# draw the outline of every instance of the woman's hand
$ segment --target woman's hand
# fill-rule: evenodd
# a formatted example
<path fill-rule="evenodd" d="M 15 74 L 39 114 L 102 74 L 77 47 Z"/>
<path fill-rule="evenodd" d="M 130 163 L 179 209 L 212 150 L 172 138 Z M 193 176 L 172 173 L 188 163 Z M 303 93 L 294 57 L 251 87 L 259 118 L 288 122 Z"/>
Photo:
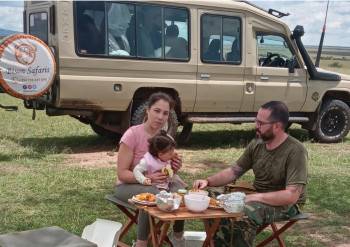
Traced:
<path fill-rule="evenodd" d="M 174 155 L 174 156 L 171 161 L 171 166 L 175 173 L 182 167 L 182 158 L 179 154 L 175 152 Z"/>
<path fill-rule="evenodd" d="M 152 184 L 155 183 L 164 183 L 168 180 L 166 179 L 169 177 L 160 171 L 156 171 L 158 172 L 153 172 L 155 173 L 144 175 L 148 178 L 151 179 Z"/>

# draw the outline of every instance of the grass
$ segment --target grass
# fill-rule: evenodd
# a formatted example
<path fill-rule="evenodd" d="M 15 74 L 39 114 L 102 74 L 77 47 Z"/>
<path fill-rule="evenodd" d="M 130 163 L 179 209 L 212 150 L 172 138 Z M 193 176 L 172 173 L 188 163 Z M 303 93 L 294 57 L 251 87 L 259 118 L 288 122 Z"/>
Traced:
<path fill-rule="evenodd" d="M 71 154 L 83 154 L 95 149 L 101 150 L 105 155 L 115 148 L 115 143 L 97 137 L 90 128 L 69 117 L 48 117 L 42 112 L 37 112 L 37 120 L 31 121 L 31 111 L 23 109 L 22 102 L 0 93 L 0 103 L 7 105 L 19 105 L 19 112 L 10 112 L 0 109 L 1 118 L 0 127 L 0 234 L 54 225 L 59 226 L 73 233 L 80 235 L 85 225 L 92 223 L 97 217 L 124 222 L 125 218 L 115 207 L 104 200 L 105 195 L 112 192 L 115 179 L 115 165 L 84 167 L 76 160 L 68 159 Z M 312 214 L 312 218 L 306 222 L 298 224 L 286 235 L 287 246 L 332 246 L 343 243 L 349 243 L 350 235 L 350 194 L 348 189 L 350 185 L 350 136 L 342 143 L 328 145 L 315 143 L 308 138 L 307 132 L 293 125 L 289 133 L 303 142 L 309 153 L 309 170 L 308 203 L 303 210 Z M 205 177 L 228 166 L 242 154 L 245 146 L 255 135 L 251 125 L 211 124 L 213 125 L 195 125 L 190 142 L 177 148 L 183 156 L 185 168 L 180 175 L 190 184 L 194 179 Z M 186 223 L 186 230 L 204 230 L 201 223 L 194 221 Z M 252 180 L 252 174 L 248 173 L 243 179 Z M 134 229 L 129 236 L 129 241 L 135 237 Z"/>
<path fill-rule="evenodd" d="M 80 235 L 85 225 L 92 223 L 97 218 L 102 218 L 125 222 L 125 218 L 115 207 L 104 200 L 105 194 L 112 193 L 116 174 L 114 165 L 87 167 L 82 166 L 77 160 L 67 159 L 72 154 L 81 154 L 96 149 L 101 150 L 107 157 L 107 152 L 115 148 L 116 144 L 97 137 L 90 128 L 69 117 L 48 117 L 42 112 L 37 112 L 37 120 L 31 121 L 32 112 L 23 108 L 22 102 L 0 93 L 0 103 L 7 105 L 19 105 L 19 112 L 8 112 L 0 109 L 0 234 L 54 225 L 59 226 L 73 233 Z M 350 234 L 350 178 L 350 136 L 342 143 L 329 145 L 313 143 L 305 131 L 293 125 L 289 133 L 304 143 L 309 153 L 309 172 L 308 201 L 304 211 L 312 214 L 312 219 L 303 223 L 298 223 L 286 237 L 286 246 L 335 246 L 339 244 L 349 244 Z M 185 167 L 180 175 L 190 184 L 195 179 L 205 177 L 226 167 L 241 155 L 245 146 L 253 137 L 252 125 L 247 124 L 243 125 L 217 124 L 219 125 L 195 125 L 190 142 L 178 149 L 183 156 Z M 321 61 L 322 68 L 350 75 L 350 58 L 340 59 L 335 56 L 331 56 Z M 186 230 L 203 230 L 202 224 L 196 221 L 186 222 Z M 134 229 L 129 236 L 129 242 L 136 237 Z M 252 180 L 252 173 L 248 173 L 243 179 Z"/>

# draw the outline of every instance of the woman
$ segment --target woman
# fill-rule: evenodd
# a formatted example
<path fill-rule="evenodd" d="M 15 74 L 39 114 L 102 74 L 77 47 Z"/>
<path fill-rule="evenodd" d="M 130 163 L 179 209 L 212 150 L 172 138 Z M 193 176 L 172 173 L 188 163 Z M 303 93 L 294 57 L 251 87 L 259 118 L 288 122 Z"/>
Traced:
<path fill-rule="evenodd" d="M 133 169 L 148 150 L 148 139 L 152 137 L 159 132 L 166 123 L 167 123 L 170 111 L 173 109 L 174 104 L 171 98 L 166 94 L 159 92 L 151 95 L 148 102 L 147 119 L 144 123 L 139 125 L 130 127 L 121 138 L 119 147 L 117 172 L 118 178 L 115 194 L 117 198 L 125 202 L 134 195 L 145 192 L 156 194 L 160 191 L 154 186 L 147 186 L 139 184 L 136 180 L 133 174 Z M 148 215 L 144 212 L 140 212 L 138 219 L 136 247 L 140 247 L 147 246 L 147 240 L 149 232 L 149 228 Z M 184 221 L 177 221 L 174 225 L 174 239 L 173 244 L 178 245 L 178 246 L 184 244 L 183 235 Z M 151 179 L 151 183 L 165 183 L 168 177 L 159 171 L 145 176 Z M 171 163 L 173 169 L 176 173 L 181 168 L 182 162 L 180 158 L 175 158 Z M 176 191 L 179 189 L 184 187 L 182 181 L 175 181 L 169 191 Z"/>

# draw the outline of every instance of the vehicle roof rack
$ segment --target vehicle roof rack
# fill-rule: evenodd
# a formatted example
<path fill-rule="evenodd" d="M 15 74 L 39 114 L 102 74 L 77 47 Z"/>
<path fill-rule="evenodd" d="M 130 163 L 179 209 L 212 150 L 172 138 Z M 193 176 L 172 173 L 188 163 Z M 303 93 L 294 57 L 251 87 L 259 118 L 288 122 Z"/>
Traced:
<path fill-rule="evenodd" d="M 274 9 L 270 9 L 269 8 L 268 13 L 278 18 L 282 18 L 283 17 L 291 15 L 288 13 L 284 13 Z"/>
<path fill-rule="evenodd" d="M 242 2 L 245 3 L 251 6 L 261 10 L 270 14 L 278 18 L 281 18 L 285 16 L 289 16 L 290 15 L 289 13 L 285 13 L 278 11 L 274 9 L 271 9 L 267 10 L 250 2 L 245 0 L 242 0 L 238 2 Z"/>

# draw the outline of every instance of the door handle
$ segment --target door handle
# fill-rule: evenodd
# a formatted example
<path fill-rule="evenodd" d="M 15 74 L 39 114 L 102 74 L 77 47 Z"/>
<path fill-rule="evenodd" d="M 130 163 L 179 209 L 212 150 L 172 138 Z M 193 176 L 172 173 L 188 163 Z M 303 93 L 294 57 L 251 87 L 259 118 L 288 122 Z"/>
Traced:
<path fill-rule="evenodd" d="M 269 79 L 269 77 L 267 76 L 261 76 L 260 79 L 264 81 L 270 80 Z"/>
<path fill-rule="evenodd" d="M 209 79 L 210 77 L 210 75 L 208 74 L 201 74 L 200 77 L 202 79 Z"/>

